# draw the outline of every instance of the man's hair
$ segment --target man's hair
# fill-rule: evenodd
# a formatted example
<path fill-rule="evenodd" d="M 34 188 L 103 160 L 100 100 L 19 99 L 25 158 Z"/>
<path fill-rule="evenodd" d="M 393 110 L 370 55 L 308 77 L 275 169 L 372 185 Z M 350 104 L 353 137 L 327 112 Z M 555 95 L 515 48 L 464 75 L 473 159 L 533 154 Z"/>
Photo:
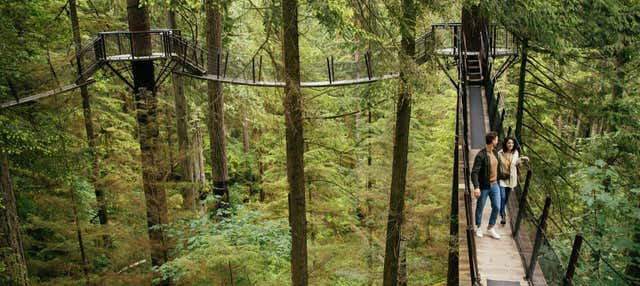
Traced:
<path fill-rule="evenodd" d="M 497 132 L 493 131 L 489 132 L 488 132 L 485 137 L 486 144 L 488 144 L 492 143 L 494 139 L 498 137 L 498 136 Z"/>

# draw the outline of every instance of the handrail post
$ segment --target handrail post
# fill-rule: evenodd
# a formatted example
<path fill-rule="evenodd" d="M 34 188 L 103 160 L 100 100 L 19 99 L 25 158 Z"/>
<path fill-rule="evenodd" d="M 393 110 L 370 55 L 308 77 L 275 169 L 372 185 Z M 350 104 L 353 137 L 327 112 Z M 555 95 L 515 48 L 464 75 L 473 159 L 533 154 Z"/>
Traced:
<path fill-rule="evenodd" d="M 255 65 L 255 57 L 256 56 L 252 57 L 252 79 L 254 83 L 256 82 L 256 78 Z M 219 63 L 218 64 L 219 66 Z"/>
<path fill-rule="evenodd" d="M 513 237 L 517 237 L 522 218 L 523 218 L 527 201 L 527 197 L 529 186 L 530 181 L 532 174 L 532 173 L 531 169 L 529 169 L 526 176 L 524 188 L 520 199 L 519 206 L 518 214 L 517 215 L 515 225 L 513 231 Z"/>
<path fill-rule="evenodd" d="M 166 58 L 168 53 L 167 52 L 168 45 L 167 44 L 167 40 L 166 33 L 168 32 L 163 31 L 159 33 L 159 34 L 161 38 L 161 42 L 162 46 L 163 57 Z"/>
<path fill-rule="evenodd" d="M 258 81 L 262 81 L 262 66 L 263 60 L 262 55 L 260 55 L 259 62 L 258 80 Z"/>
<path fill-rule="evenodd" d="M 335 81 L 335 68 L 334 61 L 334 57 L 332 54 L 331 59 L 331 64 L 330 77 L 332 81 Z"/>
<path fill-rule="evenodd" d="M 369 61 L 369 54 L 370 53 L 366 52 L 364 57 L 365 59 L 365 67 L 366 65 L 368 79 L 370 80 L 372 75 L 370 68 Z M 329 61 L 327 57 L 327 63 L 328 69 L 330 69 L 329 65 Z"/>
<path fill-rule="evenodd" d="M 370 78 L 374 77 L 374 69 L 372 56 L 372 52 L 369 50 L 367 52 L 369 56 L 369 62 L 368 60 L 370 76 L 368 77 Z"/>
<path fill-rule="evenodd" d="M 453 54 L 455 55 L 457 54 L 457 50 L 458 44 L 457 45 L 458 39 L 458 26 L 453 26 Z M 434 36 L 435 38 L 435 35 Z"/>
<path fill-rule="evenodd" d="M 133 60 L 135 59 L 135 55 L 133 41 L 133 34 L 130 32 L 127 33 L 129 39 L 129 43 L 130 49 L 131 59 Z"/>
<path fill-rule="evenodd" d="M 573 277 L 576 268 L 580 250 L 582 244 L 583 238 L 582 233 L 577 233 L 574 240 L 572 251 L 567 269 L 563 278 L 563 285 L 569 286 L 573 284 Z"/>
<path fill-rule="evenodd" d="M 531 280 L 533 275 L 534 269 L 537 262 L 537 258 L 542 243 L 543 233 L 546 227 L 546 221 L 551 203 L 551 199 L 550 195 L 547 195 L 545 202 L 543 211 L 539 219 L 538 225 L 536 233 L 535 238 L 533 249 L 531 255 L 530 263 L 527 270 L 526 275 L 527 280 Z"/>
<path fill-rule="evenodd" d="M 227 69 L 228 57 L 229 56 L 228 51 L 225 56 L 225 61 L 224 68 L 223 77 L 226 78 Z"/>
<path fill-rule="evenodd" d="M 329 57 L 326 58 L 327 67 L 328 79 L 330 84 L 332 83 L 331 72 L 331 67 Z M 366 57 L 365 55 L 365 59 L 366 61 Z"/>

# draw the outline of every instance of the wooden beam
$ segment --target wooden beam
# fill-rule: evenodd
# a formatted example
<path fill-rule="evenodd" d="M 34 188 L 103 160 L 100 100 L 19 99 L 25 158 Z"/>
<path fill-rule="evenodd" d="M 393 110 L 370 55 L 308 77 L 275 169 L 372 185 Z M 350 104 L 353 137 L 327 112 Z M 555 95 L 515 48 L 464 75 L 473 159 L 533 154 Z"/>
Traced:
<path fill-rule="evenodd" d="M 0 105 L 0 109 L 6 108 L 24 103 L 29 102 L 48 97 L 62 93 L 68 92 L 80 87 L 91 84 L 95 82 L 91 77 L 82 83 L 78 84 L 72 84 L 51 90 L 44 92 L 21 98 L 17 100 L 10 100 L 5 102 Z"/>

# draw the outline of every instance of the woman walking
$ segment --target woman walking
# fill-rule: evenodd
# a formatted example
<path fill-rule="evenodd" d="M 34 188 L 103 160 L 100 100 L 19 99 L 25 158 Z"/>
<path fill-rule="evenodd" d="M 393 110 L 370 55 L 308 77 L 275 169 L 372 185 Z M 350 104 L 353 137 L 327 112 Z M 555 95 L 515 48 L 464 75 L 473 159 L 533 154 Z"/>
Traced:
<path fill-rule="evenodd" d="M 511 137 L 507 137 L 502 144 L 502 148 L 498 153 L 499 157 L 502 161 L 500 173 L 501 180 L 499 181 L 501 202 L 500 205 L 500 210 L 501 224 L 506 224 L 506 204 L 510 191 L 517 186 L 518 182 L 517 166 L 523 162 L 529 161 L 529 158 L 524 156 L 520 158 L 519 153 L 520 148 L 515 138 Z"/>

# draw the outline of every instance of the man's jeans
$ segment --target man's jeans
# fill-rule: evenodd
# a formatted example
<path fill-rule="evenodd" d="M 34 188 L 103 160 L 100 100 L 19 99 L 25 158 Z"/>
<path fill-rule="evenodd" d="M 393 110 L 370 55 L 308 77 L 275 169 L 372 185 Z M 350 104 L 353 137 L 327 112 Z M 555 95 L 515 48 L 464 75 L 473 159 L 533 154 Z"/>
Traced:
<path fill-rule="evenodd" d="M 501 198 L 500 197 L 500 186 L 496 183 L 490 186 L 490 189 L 482 189 L 481 194 L 477 201 L 476 209 L 475 214 L 475 222 L 477 227 L 480 228 L 482 221 L 482 214 L 487 197 L 489 197 L 491 202 L 491 213 L 489 221 L 489 226 L 494 226 L 500 209 Z"/>

